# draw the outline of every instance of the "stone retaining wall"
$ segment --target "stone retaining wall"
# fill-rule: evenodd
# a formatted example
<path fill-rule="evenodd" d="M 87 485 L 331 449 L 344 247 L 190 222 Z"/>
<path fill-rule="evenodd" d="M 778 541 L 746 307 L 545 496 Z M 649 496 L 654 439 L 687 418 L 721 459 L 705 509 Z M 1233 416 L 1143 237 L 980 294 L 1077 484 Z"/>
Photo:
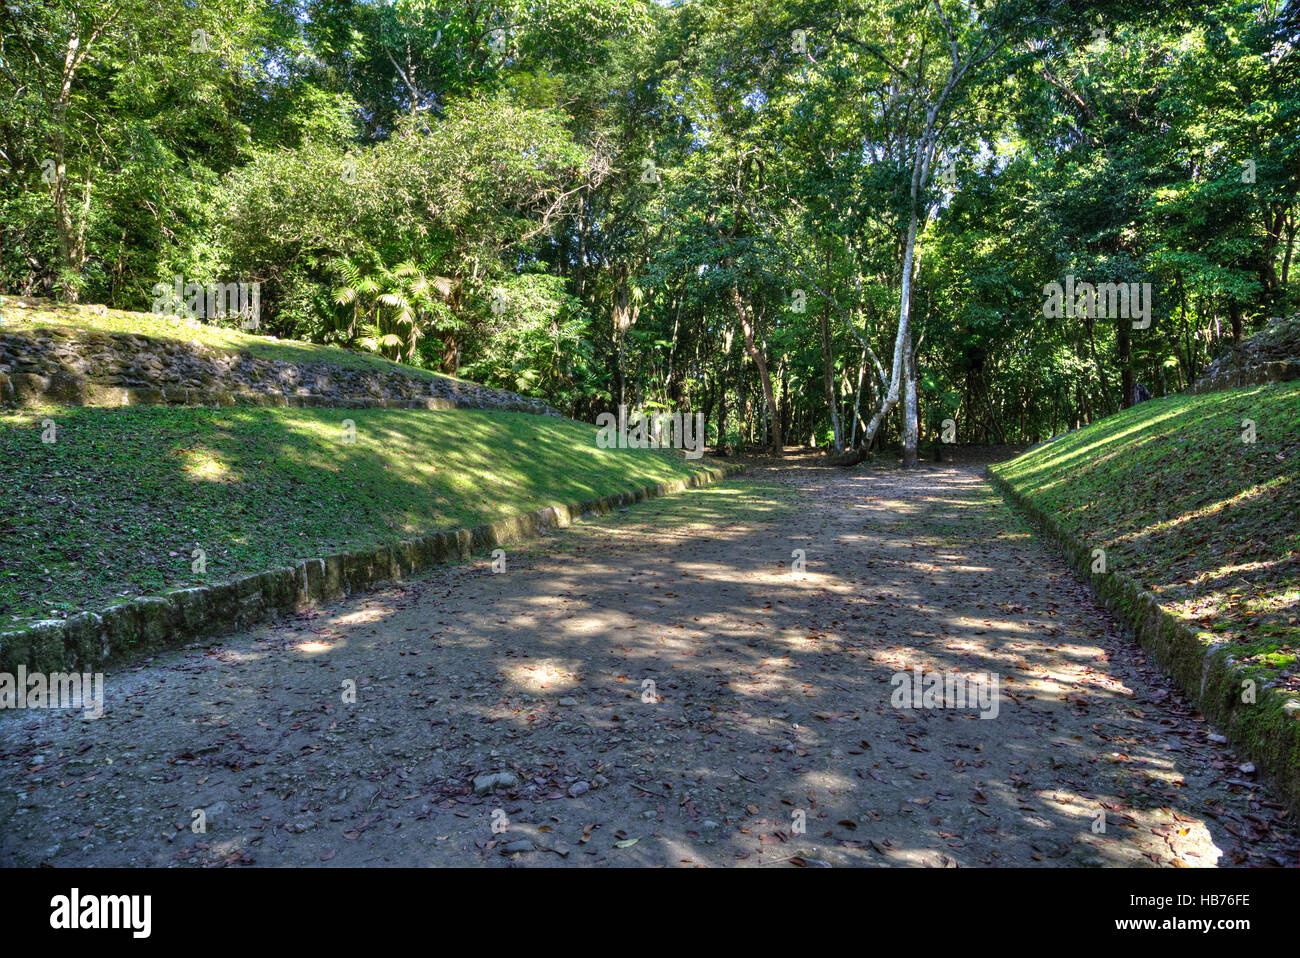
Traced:
<path fill-rule="evenodd" d="M 1234 660 L 1230 643 L 1207 643 L 1208 637 L 1162 607 L 1157 597 L 1123 572 L 1092 573 L 1092 547 L 1077 538 L 988 467 L 985 474 L 1005 498 L 1063 551 L 1070 564 L 1090 585 L 1101 601 L 1132 629 L 1140 644 L 1178 681 L 1204 715 L 1214 722 L 1278 789 L 1293 811 L 1300 814 L 1300 702 L 1279 689 L 1268 686 L 1263 678 Z M 1257 682 L 1255 702 L 1242 702 L 1243 682 Z"/>
<path fill-rule="evenodd" d="M 540 400 L 442 376 L 430 378 L 394 370 L 350 368 L 319 362 L 291 362 L 259 358 L 237 350 L 225 350 L 193 342 L 62 327 L 0 331 L 0 404 L 23 405 L 51 402 L 60 404 L 104 406 L 171 404 L 176 405 L 250 405 L 360 408 L 489 409 L 560 415 Z"/>
<path fill-rule="evenodd" d="M 1241 343 L 1233 346 L 1211 363 L 1187 392 L 1198 394 L 1224 389 L 1300 379 L 1300 313 L 1289 317 L 1275 317 L 1270 319 L 1266 327 Z"/>
<path fill-rule="evenodd" d="M 1200 394 L 1225 389 L 1300 379 L 1300 362 L 1268 362 L 1246 367 L 1230 367 L 1210 372 L 1198 379 L 1196 383 L 1186 391 L 1192 394 Z"/>
<path fill-rule="evenodd" d="M 521 541 L 552 528 L 564 528 L 578 518 L 718 481 L 744 466 L 724 463 L 682 479 L 564 506 L 552 506 L 465 529 L 433 533 L 387 546 L 370 547 L 301 561 L 295 564 L 211 585 L 175 589 L 158 596 L 144 596 L 115 604 L 98 612 L 82 612 L 67 618 L 36 621 L 21 629 L 0 633 L 0 671 L 15 674 L 20 664 L 30 672 L 94 672 L 201 638 L 242 630 L 263 620 L 366 590 L 380 582 L 399 581 L 422 569 Z"/>

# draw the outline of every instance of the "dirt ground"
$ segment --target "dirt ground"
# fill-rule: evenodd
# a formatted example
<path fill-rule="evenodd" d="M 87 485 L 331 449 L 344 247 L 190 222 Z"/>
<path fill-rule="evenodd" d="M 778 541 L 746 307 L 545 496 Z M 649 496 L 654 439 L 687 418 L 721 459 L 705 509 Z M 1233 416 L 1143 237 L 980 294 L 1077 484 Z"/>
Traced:
<path fill-rule="evenodd" d="M 232 637 L 178 650 L 106 676 L 106 715 L 96 721 L 71 711 L 9 712 L 0 721 L 0 866 L 620 865 L 932 866 L 1297 865 L 1300 853 L 1294 822 L 1054 554 L 1013 516 L 970 462 L 902 470 L 825 468 L 805 457 L 712 486 L 588 520 L 508 552 L 502 573 L 486 557 Z M 899 707 L 894 677 L 915 670 L 997 678 L 997 709 Z"/>

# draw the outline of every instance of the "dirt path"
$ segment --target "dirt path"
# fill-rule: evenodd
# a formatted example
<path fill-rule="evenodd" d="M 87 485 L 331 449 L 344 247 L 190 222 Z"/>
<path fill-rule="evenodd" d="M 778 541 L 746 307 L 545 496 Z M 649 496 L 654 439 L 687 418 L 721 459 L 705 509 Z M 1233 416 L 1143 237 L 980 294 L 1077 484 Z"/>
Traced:
<path fill-rule="evenodd" d="M 1285 816 L 1204 723 L 1048 549 L 1033 540 L 971 466 L 847 473 L 802 462 L 581 523 L 508 554 L 502 575 L 484 559 L 210 645 L 190 647 L 107 677 L 105 717 L 86 721 L 79 712 L 9 713 L 0 723 L 0 865 L 799 865 L 1297 865 L 1298 841 Z M 895 707 L 893 675 L 914 669 L 998 677 L 997 710 Z M 193 809 L 206 809 L 207 833 L 192 832 Z M 794 549 L 807 555 L 803 572 L 791 569 Z M 346 682 L 356 682 L 356 704 L 343 702 Z"/>

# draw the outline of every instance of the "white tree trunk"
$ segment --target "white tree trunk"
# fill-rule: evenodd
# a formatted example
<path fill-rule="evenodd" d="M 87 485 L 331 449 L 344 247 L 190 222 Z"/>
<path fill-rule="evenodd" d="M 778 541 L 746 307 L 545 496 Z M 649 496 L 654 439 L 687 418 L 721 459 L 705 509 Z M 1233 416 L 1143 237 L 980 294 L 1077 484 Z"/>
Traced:
<path fill-rule="evenodd" d="M 917 386 L 914 345 L 909 336 L 905 349 L 903 416 L 903 468 L 915 468 L 919 462 L 919 438 L 917 398 Z"/>

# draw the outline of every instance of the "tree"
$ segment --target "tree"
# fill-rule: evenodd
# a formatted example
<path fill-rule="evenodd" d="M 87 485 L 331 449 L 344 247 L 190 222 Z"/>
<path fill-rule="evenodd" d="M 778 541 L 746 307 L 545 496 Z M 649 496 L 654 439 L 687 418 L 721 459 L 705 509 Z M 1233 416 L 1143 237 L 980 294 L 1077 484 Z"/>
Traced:
<path fill-rule="evenodd" d="M 2 75 L 18 108 L 6 124 L 6 155 L 13 173 L 38 178 L 47 186 L 57 252 L 50 283 L 69 301 L 77 301 L 86 283 L 88 235 L 97 220 L 111 214 L 96 207 L 96 192 L 109 180 L 117 187 L 134 182 L 133 195 L 150 205 L 157 229 L 168 228 L 159 181 L 175 175 L 196 142 L 227 144 L 213 167 L 227 166 L 247 139 L 232 108 L 235 91 L 257 69 L 256 44 L 268 34 L 269 20 L 256 0 L 214 0 L 197 7 L 172 0 L 162 3 L 139 0 L 21 0 L 7 6 Z M 141 171 L 154 177 L 150 190 Z"/>

